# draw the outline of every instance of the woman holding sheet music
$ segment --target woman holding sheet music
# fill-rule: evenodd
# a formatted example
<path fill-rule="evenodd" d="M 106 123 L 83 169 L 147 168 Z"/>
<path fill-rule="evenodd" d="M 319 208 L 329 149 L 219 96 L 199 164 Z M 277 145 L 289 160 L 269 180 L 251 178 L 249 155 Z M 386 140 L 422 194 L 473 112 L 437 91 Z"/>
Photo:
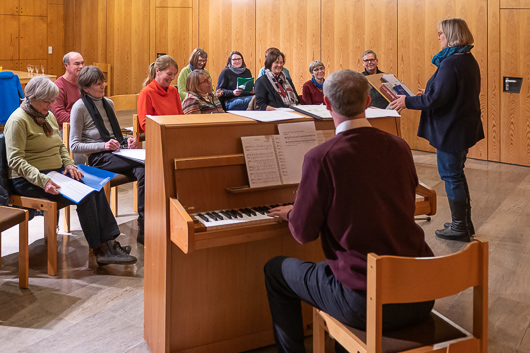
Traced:
<path fill-rule="evenodd" d="M 256 104 L 258 110 L 274 110 L 281 107 L 289 107 L 298 103 L 298 96 L 292 80 L 282 72 L 285 61 L 285 56 L 281 51 L 273 50 L 267 57 L 265 64 L 265 75 L 261 76 L 256 82 L 255 86 Z"/>
<path fill-rule="evenodd" d="M 435 232 L 438 237 L 451 240 L 469 241 L 475 232 L 471 219 L 470 193 L 464 171 L 468 149 L 484 138 L 479 96 L 480 92 L 480 71 L 478 63 L 470 52 L 473 46 L 474 39 L 465 21 L 458 18 L 442 20 L 438 25 L 438 37 L 442 50 L 432 58 L 432 62 L 438 68 L 428 82 L 425 90 L 420 90 L 420 95 L 408 97 L 401 96 L 390 104 L 392 108 L 400 111 L 405 108 L 422 110 L 418 132 L 418 136 L 425 138 L 437 149 L 437 160 L 440 177 L 445 183 L 445 188 L 451 211 L 452 221 L 445 224 L 444 228 Z"/>
<path fill-rule="evenodd" d="M 12 113 L 5 126 L 5 137 L 9 174 L 15 194 L 24 196 L 42 198 L 57 202 L 58 209 L 74 203 L 60 194 L 60 187 L 46 174 L 52 171 L 61 172 L 79 181 L 83 174 L 78 171 L 59 135 L 57 121 L 49 110 L 59 93 L 57 86 L 48 78 L 44 76 L 36 76 L 29 81 L 25 88 L 26 97 L 20 107 Z M 89 245 L 94 251 L 98 264 L 102 265 L 111 264 L 134 264 L 138 260 L 129 254 L 131 247 L 123 247 L 114 239 L 121 234 L 117 223 L 112 213 L 103 190 L 88 194 L 77 206 L 78 217 L 85 237 Z"/>
<path fill-rule="evenodd" d="M 225 110 L 246 110 L 254 94 L 254 87 L 250 92 L 246 91 L 239 87 L 238 82 L 238 78 L 252 79 L 252 74 L 246 66 L 244 59 L 241 53 L 237 51 L 232 51 L 229 56 L 226 67 L 219 75 L 217 86 L 217 92 L 221 91 L 222 93 L 219 97 Z"/>
<path fill-rule="evenodd" d="M 124 174 L 138 181 L 138 230 L 137 239 L 138 243 L 144 244 L 144 187 L 145 165 L 139 162 L 118 156 L 112 153 L 122 148 L 137 148 L 138 141 L 133 138 L 123 137 L 114 109 L 114 104 L 110 99 L 103 97 L 106 84 L 104 75 L 100 69 L 94 66 L 86 66 L 79 72 L 78 83 L 82 98 L 73 105 L 71 113 L 70 148 L 73 153 L 82 153 L 86 155 L 89 165 L 116 173 Z"/>

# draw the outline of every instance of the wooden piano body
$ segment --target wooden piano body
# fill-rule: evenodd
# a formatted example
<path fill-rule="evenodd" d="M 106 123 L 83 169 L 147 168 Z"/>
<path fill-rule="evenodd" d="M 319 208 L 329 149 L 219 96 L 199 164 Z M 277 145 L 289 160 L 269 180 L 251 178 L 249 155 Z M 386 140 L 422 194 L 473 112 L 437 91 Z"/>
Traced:
<path fill-rule="evenodd" d="M 264 285 L 263 266 L 271 257 L 285 255 L 317 262 L 324 259 L 319 241 L 304 245 L 298 244 L 289 233 L 286 223 L 282 223 L 212 231 L 204 231 L 190 218 L 189 214 L 203 211 L 293 202 L 297 185 L 278 186 L 256 189 L 245 187 L 248 183 L 241 142 L 241 136 L 278 134 L 277 123 L 261 123 L 230 114 L 195 116 L 159 116 L 147 120 L 146 199 L 144 300 L 145 312 L 145 339 L 152 352 L 241 352 L 273 343 L 272 325 Z M 394 118 L 384 118 L 371 121 L 374 126 L 399 135 L 398 126 Z M 333 121 L 314 121 L 318 130 L 334 130 Z M 434 197 L 427 195 L 418 199 L 424 214 Z M 304 320 L 306 325 L 311 324 L 311 308 L 304 306 Z"/>

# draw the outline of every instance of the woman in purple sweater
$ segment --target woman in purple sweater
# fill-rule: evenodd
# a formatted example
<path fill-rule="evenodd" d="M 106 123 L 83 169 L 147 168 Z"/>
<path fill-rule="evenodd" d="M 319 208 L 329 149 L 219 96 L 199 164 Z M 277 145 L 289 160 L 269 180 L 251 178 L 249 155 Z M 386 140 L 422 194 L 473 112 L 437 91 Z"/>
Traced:
<path fill-rule="evenodd" d="M 432 58 L 432 62 L 438 68 L 428 82 L 425 90 L 421 90 L 418 96 L 409 97 L 401 96 L 390 104 L 392 108 L 400 111 L 405 108 L 422 110 L 418 132 L 418 136 L 425 138 L 437 149 L 437 161 L 439 174 L 444 183 L 453 221 L 445 224 L 444 228 L 436 231 L 436 236 L 450 240 L 469 241 L 475 232 L 471 219 L 470 193 L 464 172 L 464 167 L 468 150 L 484 137 L 479 98 L 480 90 L 480 68 L 470 51 L 473 47 L 474 39 L 465 21 L 458 18 L 442 20 L 438 25 L 438 36 L 442 50 Z"/>

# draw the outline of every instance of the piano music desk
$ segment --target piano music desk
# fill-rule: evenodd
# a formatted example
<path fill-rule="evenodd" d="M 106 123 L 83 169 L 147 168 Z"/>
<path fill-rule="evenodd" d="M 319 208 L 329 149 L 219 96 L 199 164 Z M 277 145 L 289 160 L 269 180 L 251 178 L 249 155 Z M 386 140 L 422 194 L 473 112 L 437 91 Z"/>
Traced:
<path fill-rule="evenodd" d="M 290 256 L 310 261 L 324 260 L 320 240 L 302 246 L 293 239 L 285 222 L 239 228 L 207 231 L 193 220 L 189 215 L 197 212 L 293 202 L 297 185 L 291 185 L 253 189 L 245 188 L 248 182 L 241 141 L 242 136 L 278 134 L 277 123 L 262 123 L 230 114 L 160 116 L 147 119 L 146 189 L 144 303 L 144 337 L 152 352 L 224 353 L 245 351 L 273 343 L 272 326 L 264 284 L 263 266 L 271 258 L 278 255 Z M 394 118 L 376 119 L 394 132 L 399 135 L 399 125 Z M 312 319 L 310 306 L 304 306 L 304 323 L 308 334 Z M 314 121 L 318 130 L 334 129 L 333 121 Z M 371 120 L 372 124 L 377 127 L 377 121 Z"/>

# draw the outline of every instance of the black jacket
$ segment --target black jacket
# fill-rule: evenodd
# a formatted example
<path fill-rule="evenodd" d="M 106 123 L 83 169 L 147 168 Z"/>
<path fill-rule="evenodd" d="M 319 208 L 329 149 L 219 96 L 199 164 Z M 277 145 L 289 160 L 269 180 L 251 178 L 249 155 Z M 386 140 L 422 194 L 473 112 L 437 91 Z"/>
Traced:
<path fill-rule="evenodd" d="M 256 82 L 255 87 L 256 105 L 258 110 L 266 110 L 267 104 L 275 108 L 286 107 L 283 102 L 282 97 L 278 94 L 266 75 L 262 75 Z M 295 87 L 291 79 L 287 77 L 287 80 L 293 89 L 296 96 L 298 97 Z"/>

